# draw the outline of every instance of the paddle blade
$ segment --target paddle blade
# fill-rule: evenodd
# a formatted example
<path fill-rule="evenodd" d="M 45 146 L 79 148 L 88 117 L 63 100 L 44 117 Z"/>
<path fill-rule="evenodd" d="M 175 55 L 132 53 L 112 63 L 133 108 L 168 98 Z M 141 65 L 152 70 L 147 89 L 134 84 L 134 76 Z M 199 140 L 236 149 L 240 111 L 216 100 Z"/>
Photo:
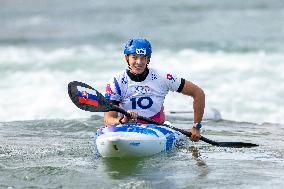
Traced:
<path fill-rule="evenodd" d="M 202 136 L 201 136 L 200 140 L 201 140 L 212 145 L 221 147 L 225 147 L 240 148 L 245 148 L 256 147 L 259 145 L 251 143 L 237 142 L 217 142 L 209 139 Z"/>
<path fill-rule="evenodd" d="M 259 145 L 251 143 L 237 142 L 218 142 L 219 144 L 218 146 L 222 147 L 226 147 L 241 148 L 248 148 L 255 147 L 259 146 Z"/>
<path fill-rule="evenodd" d="M 74 104 L 79 108 L 86 111 L 95 112 L 106 112 L 111 110 L 112 108 L 112 104 L 104 98 L 104 96 L 96 90 L 90 86 L 84 83 L 76 81 L 75 81 L 68 83 L 68 92 L 69 96 Z"/>

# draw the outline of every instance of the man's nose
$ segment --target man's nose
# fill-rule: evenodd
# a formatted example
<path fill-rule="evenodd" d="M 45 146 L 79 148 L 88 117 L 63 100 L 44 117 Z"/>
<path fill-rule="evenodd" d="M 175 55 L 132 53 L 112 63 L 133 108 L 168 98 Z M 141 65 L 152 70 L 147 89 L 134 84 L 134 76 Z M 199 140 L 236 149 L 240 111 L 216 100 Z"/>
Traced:
<path fill-rule="evenodd" d="M 136 59 L 136 63 L 140 64 L 141 62 L 142 64 L 142 58 L 140 57 Z"/>

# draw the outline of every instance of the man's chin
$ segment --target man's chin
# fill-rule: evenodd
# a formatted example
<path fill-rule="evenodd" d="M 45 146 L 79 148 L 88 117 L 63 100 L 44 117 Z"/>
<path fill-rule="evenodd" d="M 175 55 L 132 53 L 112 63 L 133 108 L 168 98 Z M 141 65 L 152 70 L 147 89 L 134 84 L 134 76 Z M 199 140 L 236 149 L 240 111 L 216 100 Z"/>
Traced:
<path fill-rule="evenodd" d="M 142 74 L 144 70 L 142 69 L 135 69 L 134 72 L 134 74 Z"/>

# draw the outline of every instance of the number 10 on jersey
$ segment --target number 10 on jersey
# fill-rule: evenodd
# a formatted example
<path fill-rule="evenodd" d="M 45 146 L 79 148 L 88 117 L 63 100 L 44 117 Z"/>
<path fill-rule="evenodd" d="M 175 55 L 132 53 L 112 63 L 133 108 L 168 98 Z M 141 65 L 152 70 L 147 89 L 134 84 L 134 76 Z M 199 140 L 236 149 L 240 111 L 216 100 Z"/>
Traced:
<path fill-rule="evenodd" d="M 130 100 L 132 103 L 132 109 L 137 109 L 137 106 L 142 109 L 146 109 L 150 108 L 153 104 L 153 100 L 149 97 L 140 97 L 138 98 L 131 98 Z"/>

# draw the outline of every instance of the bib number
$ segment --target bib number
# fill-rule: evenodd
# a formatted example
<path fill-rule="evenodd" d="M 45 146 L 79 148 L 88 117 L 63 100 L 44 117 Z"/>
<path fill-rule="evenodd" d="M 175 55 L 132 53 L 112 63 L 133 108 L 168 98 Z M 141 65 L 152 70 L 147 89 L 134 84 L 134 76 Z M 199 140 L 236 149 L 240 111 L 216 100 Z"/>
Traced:
<path fill-rule="evenodd" d="M 132 109 L 137 109 L 137 106 L 142 109 L 146 109 L 150 108 L 153 104 L 153 100 L 149 97 L 141 97 L 139 98 L 132 98 L 130 99 L 132 103 Z"/>

